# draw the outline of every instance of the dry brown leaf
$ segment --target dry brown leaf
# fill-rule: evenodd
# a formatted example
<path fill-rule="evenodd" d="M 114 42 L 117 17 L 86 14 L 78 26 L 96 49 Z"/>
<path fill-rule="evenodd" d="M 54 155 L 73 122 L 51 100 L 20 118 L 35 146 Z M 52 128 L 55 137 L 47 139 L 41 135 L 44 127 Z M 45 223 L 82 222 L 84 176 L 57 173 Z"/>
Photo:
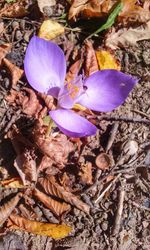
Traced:
<path fill-rule="evenodd" d="M 77 76 L 80 69 L 82 62 L 81 64 L 81 59 L 78 60 L 73 64 L 71 66 L 69 69 L 69 70 L 66 76 L 66 81 L 69 82 L 75 79 L 76 75 Z"/>
<path fill-rule="evenodd" d="M 55 107 L 56 107 L 54 103 L 54 99 L 51 95 L 47 95 L 42 93 L 38 93 L 38 95 L 44 102 L 48 110 L 49 111 L 55 109 Z"/>
<path fill-rule="evenodd" d="M 55 137 L 53 136 L 46 137 L 46 132 L 47 127 L 41 126 L 42 125 L 38 122 L 37 122 L 33 130 L 33 139 L 35 143 L 39 148 L 43 154 L 47 155 L 54 163 L 58 165 L 58 168 L 62 168 L 66 162 L 67 160 L 67 158 L 70 152 L 74 150 L 73 144 L 69 141 L 65 135 L 61 134 L 56 135 Z"/>
<path fill-rule="evenodd" d="M 25 90 L 27 92 L 28 96 L 22 100 L 22 109 L 24 113 L 28 115 L 37 117 L 41 110 L 42 110 L 42 106 L 38 98 L 37 97 L 36 92 L 35 94 L 34 90 L 27 88 L 23 88 L 23 90 Z"/>
<path fill-rule="evenodd" d="M 1 44 L 0 47 L 0 66 L 3 59 L 3 57 L 4 59 L 6 55 L 10 50 L 12 46 L 11 44 Z"/>
<path fill-rule="evenodd" d="M 47 19 L 49 20 L 45 20 L 42 24 L 39 31 L 38 35 L 39 37 L 44 39 L 51 40 L 60 35 L 64 33 L 65 31 L 65 30 L 64 26 L 63 26 L 57 22 L 53 20 Z"/>
<path fill-rule="evenodd" d="M 29 150 L 25 149 L 23 153 L 17 156 L 14 163 L 14 166 L 17 170 L 19 174 L 24 185 L 32 184 L 30 183 L 32 182 L 36 182 L 37 180 L 37 174 L 36 163 L 35 158 L 34 151 Z"/>
<path fill-rule="evenodd" d="M 2 36 L 2 32 L 3 33 L 5 29 L 4 24 L 4 22 L 0 22 L 0 33 Z"/>
<path fill-rule="evenodd" d="M 92 172 L 92 164 L 93 163 L 89 162 L 88 163 L 84 165 L 83 163 L 80 168 L 81 168 L 80 172 L 79 173 L 81 183 L 89 185 L 92 185 L 93 184 L 93 180 L 91 179 L 93 179 Z"/>
<path fill-rule="evenodd" d="M 88 76 L 95 72 L 99 70 L 98 62 L 97 61 L 96 54 L 91 41 L 87 40 L 85 43 L 86 58 L 85 69 L 85 75 Z"/>
<path fill-rule="evenodd" d="M 109 33 L 107 38 L 105 42 L 106 47 L 108 47 L 114 50 L 120 47 L 123 47 L 136 46 L 138 41 L 145 40 L 146 40 L 150 39 L 150 21 L 145 24 L 138 26 L 140 27 L 135 28 L 131 28 L 127 29 L 128 28 L 120 29 L 116 33 L 114 29 L 111 33 Z"/>
<path fill-rule="evenodd" d="M 110 168 L 110 166 L 111 168 L 113 164 L 113 160 L 111 156 L 105 153 L 101 153 L 96 157 L 96 161 L 95 162 L 97 167 L 101 169 L 102 170 L 106 170 Z"/>
<path fill-rule="evenodd" d="M 20 106 L 21 106 L 23 113 L 24 113 L 30 116 L 35 116 L 33 117 L 37 118 L 41 117 L 41 113 L 43 108 L 41 103 L 37 95 L 34 90 L 27 88 L 23 88 L 22 91 L 16 91 L 12 89 L 10 92 L 10 95 L 7 96 L 6 99 L 11 105 L 16 106 L 16 104 Z M 44 114 L 47 113 L 47 110 L 46 110 Z M 26 92 L 26 96 L 25 94 Z"/>
<path fill-rule="evenodd" d="M 37 189 L 34 189 L 33 191 L 33 195 L 39 200 L 57 216 L 60 216 L 65 213 L 70 211 L 71 208 L 69 204 L 67 204 L 64 202 L 59 202 L 53 199 Z"/>
<path fill-rule="evenodd" d="M 46 156 L 43 156 L 41 161 L 38 167 L 38 172 L 40 172 L 46 169 L 51 167 L 53 163 L 53 162 L 50 157 L 49 157 L 45 155 Z"/>
<path fill-rule="evenodd" d="M 7 139 L 8 137 L 11 141 L 14 149 L 17 155 L 19 155 L 23 153 L 25 149 L 26 148 L 30 149 L 29 150 L 35 147 L 34 146 L 27 138 L 26 138 L 22 135 L 16 127 L 17 126 L 13 126 L 12 130 L 10 130 L 7 134 Z"/>
<path fill-rule="evenodd" d="M 4 58 L 3 61 L 4 63 L 7 67 L 11 74 L 12 78 L 12 87 L 15 87 L 18 81 L 22 76 L 23 74 L 23 70 L 18 67 L 9 61 L 8 59 Z"/>
<path fill-rule="evenodd" d="M 145 8 L 148 6 L 146 3 L 145 7 L 142 7 L 137 4 L 137 0 L 122 0 L 123 4 L 123 8 L 119 15 L 118 20 L 119 22 L 123 22 L 124 24 L 135 23 L 144 23 L 150 20 L 150 12 L 149 8 Z"/>
<path fill-rule="evenodd" d="M 34 211 L 33 213 L 33 209 L 30 205 L 29 210 L 26 205 L 27 204 L 19 204 L 19 206 L 17 207 L 20 211 L 21 212 L 21 216 L 25 217 L 23 218 L 32 219 L 37 219 L 37 215 Z"/>
<path fill-rule="evenodd" d="M 61 186 L 56 182 L 55 177 L 51 176 L 48 178 L 39 178 L 39 180 L 38 181 L 43 188 L 46 193 L 60 198 L 64 200 L 74 206 L 88 214 L 89 214 L 90 207 L 85 203 L 81 201 L 78 197 L 71 193 L 67 191 Z"/>
<path fill-rule="evenodd" d="M 0 188 L 4 187 L 5 188 L 23 188 L 24 186 L 22 183 L 21 179 L 16 177 L 17 178 L 13 178 L 6 180 L 0 181 Z"/>
<path fill-rule="evenodd" d="M 70 177 L 65 171 L 63 174 L 59 179 L 60 184 L 64 187 L 65 190 L 69 192 L 73 192 L 73 191 L 72 187 L 75 181 L 75 178 L 70 178 Z"/>
<path fill-rule="evenodd" d="M 0 11 L 0 17 L 4 16 L 7 17 L 22 17 L 26 15 L 27 15 L 28 12 L 27 11 L 28 0 L 23 0 L 21 1 L 17 0 L 16 2 L 9 4 L 11 3 L 6 3 L 2 9 Z"/>
<path fill-rule="evenodd" d="M 41 12 L 44 13 L 45 13 L 47 8 L 50 8 L 56 5 L 56 0 L 37 0 L 38 6 Z"/>
<path fill-rule="evenodd" d="M 85 18 L 96 17 L 101 17 L 106 15 L 111 8 L 113 2 L 110 0 L 101 1 L 97 0 L 73 0 L 69 12 L 68 19 L 76 21 L 76 18 L 80 15 Z"/>
<path fill-rule="evenodd" d="M 9 201 L 0 207 L 0 226 L 3 225 L 3 224 L 7 219 L 10 215 L 18 203 L 21 198 L 22 195 L 23 194 L 19 193 L 15 196 Z"/>
<path fill-rule="evenodd" d="M 40 222 L 36 221 L 29 220 L 24 218 L 20 216 L 11 214 L 11 215 L 9 218 L 7 225 L 8 228 L 13 229 L 21 230 L 29 232 L 35 234 L 40 235 L 47 236 L 51 237 L 55 239 L 60 239 L 66 237 L 71 232 L 72 228 L 66 225 L 53 224 Z"/>

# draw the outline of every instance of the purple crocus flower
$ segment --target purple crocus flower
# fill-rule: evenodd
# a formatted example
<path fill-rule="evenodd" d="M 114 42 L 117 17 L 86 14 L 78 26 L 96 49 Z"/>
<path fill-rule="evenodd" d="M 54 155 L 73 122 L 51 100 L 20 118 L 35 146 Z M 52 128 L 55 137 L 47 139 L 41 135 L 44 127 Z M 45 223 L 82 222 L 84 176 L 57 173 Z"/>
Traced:
<path fill-rule="evenodd" d="M 94 135 L 97 129 L 93 124 L 83 117 L 71 110 L 76 103 L 95 111 L 107 112 L 111 111 L 123 103 L 134 86 L 137 80 L 129 75 L 123 73 L 113 69 L 97 71 L 87 78 L 83 79 L 81 75 L 77 76 L 72 82 L 65 84 L 66 64 L 64 53 L 55 43 L 34 36 L 30 41 L 26 51 L 24 66 L 26 76 L 29 83 L 35 90 L 48 95 L 51 95 L 57 99 L 57 109 L 49 112 L 52 119 L 61 131 L 65 134 L 72 137 L 80 137 Z"/>

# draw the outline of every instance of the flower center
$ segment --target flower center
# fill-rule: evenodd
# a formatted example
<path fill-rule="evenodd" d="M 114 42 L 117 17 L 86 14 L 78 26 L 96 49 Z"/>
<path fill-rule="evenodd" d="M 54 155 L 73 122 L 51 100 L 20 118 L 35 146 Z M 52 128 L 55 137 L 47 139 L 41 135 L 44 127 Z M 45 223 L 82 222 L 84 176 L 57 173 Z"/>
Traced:
<path fill-rule="evenodd" d="M 71 99 L 75 99 L 77 96 L 79 91 L 79 87 L 77 85 L 73 85 L 70 81 L 70 83 L 66 83 L 66 85 L 68 92 L 69 96 Z"/>

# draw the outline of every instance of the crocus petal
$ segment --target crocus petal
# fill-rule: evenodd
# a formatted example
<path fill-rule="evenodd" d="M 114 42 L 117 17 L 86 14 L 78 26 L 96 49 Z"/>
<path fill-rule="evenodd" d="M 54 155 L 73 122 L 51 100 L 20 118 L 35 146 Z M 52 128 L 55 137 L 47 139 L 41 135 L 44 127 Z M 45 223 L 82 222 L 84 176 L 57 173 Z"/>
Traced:
<path fill-rule="evenodd" d="M 137 79 L 116 70 L 111 69 L 109 70 L 102 70 L 92 74 L 89 78 L 86 79 L 84 85 L 87 89 L 85 93 L 81 96 L 79 101 L 77 102 L 80 104 L 92 110 L 98 111 L 107 112 L 111 111 L 123 103 L 132 89 L 136 83 Z"/>
<path fill-rule="evenodd" d="M 49 113 L 51 117 L 61 131 L 68 136 L 73 137 L 81 137 L 93 135 L 96 133 L 97 129 L 94 125 L 84 118 L 80 116 L 74 112 L 70 110 L 60 109 L 52 111 L 49 112 Z"/>
<path fill-rule="evenodd" d="M 64 84 L 65 77 L 66 71 L 66 63 L 63 51 L 55 44 L 54 43 L 34 36 L 30 41 L 28 46 L 26 52 L 24 63 L 24 68 L 27 79 L 30 85 L 36 90 L 40 92 L 45 93 L 47 94 L 50 89 L 56 87 L 61 88 Z"/>

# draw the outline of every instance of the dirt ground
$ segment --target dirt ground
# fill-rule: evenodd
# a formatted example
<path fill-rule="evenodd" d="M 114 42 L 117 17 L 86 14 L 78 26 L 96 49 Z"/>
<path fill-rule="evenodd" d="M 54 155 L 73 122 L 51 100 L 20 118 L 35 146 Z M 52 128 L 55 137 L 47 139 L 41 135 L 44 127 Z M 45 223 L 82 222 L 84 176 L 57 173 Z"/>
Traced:
<path fill-rule="evenodd" d="M 76 159 L 77 152 L 74 152 L 68 160 L 65 170 L 63 169 L 59 176 L 63 176 L 65 171 L 73 181 L 74 189 L 77 189 L 82 201 L 90 206 L 90 214 L 87 214 L 73 206 L 70 212 L 62 218 L 57 218 L 41 203 L 35 200 L 33 207 L 39 221 L 57 223 L 62 222 L 73 227 L 71 234 L 67 237 L 61 240 L 57 240 L 44 236 L 38 236 L 25 232 L 14 230 L 1 234 L 0 249 L 8 250 L 59 250 L 63 249 L 78 250 L 146 250 L 150 249 L 150 168 L 150 134 L 149 130 L 150 122 L 150 99 L 149 95 L 150 87 L 150 41 L 140 41 L 137 47 L 132 47 L 125 49 L 117 49 L 116 55 L 121 65 L 122 71 L 138 77 L 139 82 L 129 96 L 124 104 L 111 113 L 97 113 L 96 118 L 96 123 L 99 130 L 96 136 L 89 137 L 77 162 Z M 17 124 L 27 130 L 31 128 L 34 121 L 21 112 L 19 107 L 14 107 L 6 102 L 5 98 L 10 92 L 12 79 L 10 73 L 6 67 L 2 65 L 0 73 L 0 123 L 1 127 L 0 144 L 0 176 L 1 180 L 19 175 L 13 167 L 13 163 L 16 155 L 10 140 L 6 136 L 7 132 L 11 129 L 13 124 Z M 12 43 L 12 50 L 7 54 L 6 58 L 19 67 L 23 69 L 23 63 L 25 51 L 31 37 L 38 31 L 41 21 L 38 17 L 29 15 L 23 18 L 0 18 L 0 22 L 5 28 L 5 32 L 0 35 L 0 44 L 7 43 Z M 84 35 L 69 29 L 66 33 L 55 40 L 63 49 L 67 51 L 66 46 L 80 48 L 84 40 Z M 79 178 L 80 164 L 91 163 L 92 167 L 93 183 L 90 185 L 85 185 L 81 183 Z M 109 154 L 113 160 L 111 168 L 104 170 L 98 169 L 95 165 L 95 159 L 101 152 L 105 152 Z M 5 197 L 17 192 L 17 189 L 9 189 L 0 189 L 0 200 L 3 200 Z M 17 84 L 16 89 L 18 91 L 25 86 L 29 86 L 24 75 Z M 57 14 L 61 13 L 64 7 L 63 3 L 58 5 L 55 11 Z M 94 44 L 94 48 L 100 47 L 103 42 L 98 43 L 97 39 L 93 40 Z M 113 176 L 113 181 L 108 182 L 108 177 Z"/>

